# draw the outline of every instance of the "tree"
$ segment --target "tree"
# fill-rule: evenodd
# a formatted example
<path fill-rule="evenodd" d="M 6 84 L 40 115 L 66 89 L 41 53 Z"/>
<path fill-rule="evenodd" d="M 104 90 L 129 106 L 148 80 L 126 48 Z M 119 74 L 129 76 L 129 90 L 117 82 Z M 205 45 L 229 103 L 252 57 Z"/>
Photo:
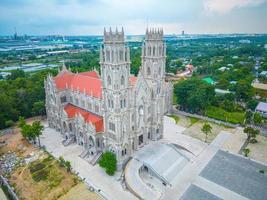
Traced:
<path fill-rule="evenodd" d="M 15 124 L 13 120 L 7 120 L 5 123 L 6 126 L 9 127 L 13 126 Z"/>
<path fill-rule="evenodd" d="M 71 170 L 71 165 L 70 161 L 65 161 L 65 166 L 68 172 L 72 171 Z"/>
<path fill-rule="evenodd" d="M 116 170 L 117 161 L 116 158 L 115 154 L 113 154 L 113 153 L 108 151 L 103 153 L 99 162 L 99 165 L 103 168 L 104 168 L 106 173 L 111 176 L 112 174 L 113 176 Z"/>
<path fill-rule="evenodd" d="M 42 133 L 42 131 L 44 128 L 40 121 L 36 121 L 31 124 L 33 125 L 26 124 L 26 122 L 23 126 L 21 125 L 21 132 L 23 137 L 31 141 L 31 140 L 35 142 L 33 143 L 36 143 L 36 138 L 38 138 L 38 143 L 40 148 L 41 144 L 40 146 L 40 141 L 39 137 Z M 24 123 L 22 118 L 21 117 L 21 122 L 18 124 L 23 124 Z"/>
<path fill-rule="evenodd" d="M 174 88 L 174 92 L 177 97 L 177 102 L 183 110 L 186 110 L 190 112 L 200 112 L 204 110 L 213 100 L 215 96 L 215 94 L 214 87 L 203 81 L 199 79 L 195 78 L 193 78 L 177 83 Z"/>
<path fill-rule="evenodd" d="M 25 72 L 24 71 L 20 69 L 15 69 L 17 70 L 12 70 L 11 74 L 7 76 L 7 79 L 10 80 L 14 80 L 20 77 L 23 77 L 21 78 L 25 77 Z"/>
<path fill-rule="evenodd" d="M 246 105 L 247 107 L 252 110 L 256 110 L 255 109 L 258 103 L 258 101 L 254 99 L 250 100 L 246 103 Z"/>
<path fill-rule="evenodd" d="M 256 137 L 258 134 L 259 136 L 260 131 L 252 128 L 251 127 L 247 127 L 244 129 L 244 133 L 248 134 L 247 135 L 247 141 L 250 143 L 255 143 L 257 142 Z"/>
<path fill-rule="evenodd" d="M 25 126 L 22 126 L 21 130 L 22 136 L 26 139 L 32 141 L 30 140 L 34 140 L 34 137 L 31 125 L 27 124 L 23 125 Z"/>
<path fill-rule="evenodd" d="M 25 117 L 20 116 L 19 118 L 18 127 L 21 128 L 26 124 L 26 122 L 24 118 Z"/>
<path fill-rule="evenodd" d="M 34 116 L 39 115 L 43 116 L 44 114 L 45 116 L 45 106 L 44 101 L 38 101 L 33 104 L 32 113 Z"/>
<path fill-rule="evenodd" d="M 250 152 L 250 149 L 249 148 L 245 148 L 243 151 L 245 155 L 245 157 L 249 157 L 248 156 Z"/>
<path fill-rule="evenodd" d="M 247 124 L 251 123 L 253 115 L 254 114 L 250 111 L 246 111 L 245 116 L 245 123 Z"/>
<path fill-rule="evenodd" d="M 37 136 L 38 140 L 39 147 L 41 147 L 40 142 L 40 135 L 42 135 L 42 130 L 43 132 L 44 127 L 41 123 L 40 121 L 37 121 L 33 122 L 31 129 L 32 127 L 32 131 L 35 139 Z"/>
<path fill-rule="evenodd" d="M 263 119 L 262 120 L 262 116 L 258 113 L 255 113 L 253 117 L 253 122 L 256 124 L 261 124 Z"/>
<path fill-rule="evenodd" d="M 210 132 L 211 134 L 212 128 L 212 126 L 210 124 L 206 123 L 202 126 L 201 132 L 202 131 L 205 135 L 205 142 L 207 142 L 207 137 Z"/>
<path fill-rule="evenodd" d="M 59 164 L 61 167 L 65 167 L 68 172 L 72 171 L 71 170 L 71 163 L 70 162 L 65 160 L 61 155 L 59 158 Z"/>

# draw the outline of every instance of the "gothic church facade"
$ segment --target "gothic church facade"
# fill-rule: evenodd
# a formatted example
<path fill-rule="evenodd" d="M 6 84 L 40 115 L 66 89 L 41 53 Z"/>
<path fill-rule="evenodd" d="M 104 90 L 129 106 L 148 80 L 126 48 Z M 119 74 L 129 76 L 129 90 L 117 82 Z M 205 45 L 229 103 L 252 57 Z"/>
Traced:
<path fill-rule="evenodd" d="M 130 158 L 134 151 L 154 140 L 158 140 L 162 138 L 163 130 L 163 117 L 171 108 L 173 85 L 165 81 L 166 45 L 163 40 L 163 29 L 155 29 L 147 30 L 142 48 L 141 63 L 140 70 L 137 77 L 130 74 L 130 51 L 125 42 L 124 30 L 114 32 L 110 29 L 109 31 L 104 30 L 103 43 L 100 48 L 100 64 L 101 76 L 97 71 L 93 71 L 78 73 L 73 73 L 64 66 L 57 76 L 53 77 L 50 74 L 45 81 L 46 103 L 47 118 L 49 127 L 54 128 L 62 134 L 64 146 L 74 142 L 83 147 L 82 158 L 90 157 L 93 161 L 98 159 L 103 151 L 112 151 L 116 156 L 119 169 Z"/>

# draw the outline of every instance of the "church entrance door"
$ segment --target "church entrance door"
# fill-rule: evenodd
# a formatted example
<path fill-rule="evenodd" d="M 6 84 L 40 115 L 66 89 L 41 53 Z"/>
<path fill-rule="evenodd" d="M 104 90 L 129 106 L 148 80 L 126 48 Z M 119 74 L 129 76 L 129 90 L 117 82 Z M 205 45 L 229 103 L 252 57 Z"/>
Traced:
<path fill-rule="evenodd" d="M 139 138 L 139 144 L 140 146 L 143 142 L 143 135 L 140 135 Z"/>

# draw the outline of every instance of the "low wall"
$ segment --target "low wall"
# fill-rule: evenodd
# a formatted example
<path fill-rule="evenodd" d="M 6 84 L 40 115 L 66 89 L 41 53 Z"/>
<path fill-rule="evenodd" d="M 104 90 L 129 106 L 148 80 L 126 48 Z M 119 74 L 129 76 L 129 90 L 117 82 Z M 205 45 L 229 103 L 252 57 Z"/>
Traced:
<path fill-rule="evenodd" d="M 13 200 L 19 200 L 19 199 L 16 194 L 11 187 L 7 181 L 6 178 L 4 178 L 1 174 L 0 177 L 0 181 L 1 187 L 3 184 L 6 188 L 7 187 L 8 192 L 10 196 Z"/>

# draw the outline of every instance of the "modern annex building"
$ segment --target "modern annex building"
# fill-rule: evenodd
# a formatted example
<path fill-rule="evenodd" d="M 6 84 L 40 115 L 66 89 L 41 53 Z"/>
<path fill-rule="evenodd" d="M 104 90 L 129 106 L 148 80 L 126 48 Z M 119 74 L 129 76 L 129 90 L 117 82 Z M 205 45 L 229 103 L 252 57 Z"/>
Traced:
<path fill-rule="evenodd" d="M 172 95 L 173 87 L 171 83 L 165 82 L 165 70 L 166 46 L 163 40 L 163 29 L 157 29 L 147 30 L 142 48 L 141 64 L 139 73 L 137 77 L 130 74 L 130 56 L 129 47 L 126 46 L 125 41 L 124 31 L 118 32 L 116 28 L 115 32 L 104 30 L 103 44 L 100 48 L 100 61 L 101 75 L 96 71 L 91 71 L 80 73 L 73 73 L 64 66 L 57 76 L 53 77 L 49 75 L 45 81 L 47 119 L 49 126 L 55 129 L 61 133 L 64 139 L 62 144 L 67 145 L 74 142 L 84 147 L 84 151 L 80 154 L 82 158 L 89 157 L 96 161 L 100 156 L 102 152 L 107 150 L 116 154 L 119 168 L 127 161 L 134 151 L 148 143 L 152 140 L 157 140 L 162 138 L 163 128 L 163 115 L 168 112 L 171 107 Z"/>

